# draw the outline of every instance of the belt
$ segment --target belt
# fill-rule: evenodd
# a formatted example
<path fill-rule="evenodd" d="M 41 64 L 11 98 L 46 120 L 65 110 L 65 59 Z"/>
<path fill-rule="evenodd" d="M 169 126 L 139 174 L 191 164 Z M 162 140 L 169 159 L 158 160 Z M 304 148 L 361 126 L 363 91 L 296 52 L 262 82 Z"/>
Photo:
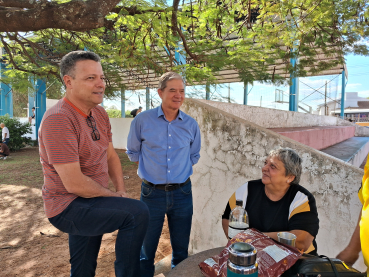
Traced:
<path fill-rule="evenodd" d="M 189 182 L 190 182 L 190 178 L 188 178 L 185 182 L 181 183 L 165 184 L 154 184 L 150 182 L 146 181 L 148 180 L 143 179 L 143 182 L 148 185 L 157 189 L 163 190 L 166 191 L 172 191 L 177 189 L 185 185 Z"/>

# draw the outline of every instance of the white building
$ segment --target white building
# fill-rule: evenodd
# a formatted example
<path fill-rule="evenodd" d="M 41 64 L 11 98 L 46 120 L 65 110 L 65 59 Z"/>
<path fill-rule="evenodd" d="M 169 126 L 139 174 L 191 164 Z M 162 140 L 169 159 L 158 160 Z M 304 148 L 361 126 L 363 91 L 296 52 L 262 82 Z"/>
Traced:
<path fill-rule="evenodd" d="M 362 112 L 368 109 L 367 113 L 369 110 L 369 99 L 363 97 L 359 97 L 357 92 L 347 92 L 345 95 L 345 102 L 344 104 L 345 112 L 346 114 L 346 110 L 349 114 L 354 113 L 355 110 L 359 110 L 356 112 Z M 335 101 L 330 101 L 326 103 L 318 105 L 317 114 L 322 115 L 329 115 L 340 114 L 341 104 L 341 99 L 339 99 Z M 327 110 L 325 113 L 325 109 Z"/>

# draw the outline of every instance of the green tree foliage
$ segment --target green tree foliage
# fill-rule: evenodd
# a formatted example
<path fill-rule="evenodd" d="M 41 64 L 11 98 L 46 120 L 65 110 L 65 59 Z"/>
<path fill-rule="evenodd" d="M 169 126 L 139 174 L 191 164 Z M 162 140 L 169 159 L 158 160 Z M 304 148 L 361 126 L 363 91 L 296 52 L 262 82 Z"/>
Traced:
<path fill-rule="evenodd" d="M 130 110 L 126 110 L 125 113 L 125 117 L 128 118 L 133 118 L 132 114 L 131 116 L 131 111 Z"/>
<path fill-rule="evenodd" d="M 121 111 L 119 110 L 114 106 L 110 107 L 107 107 L 106 109 L 107 115 L 108 113 L 109 118 L 120 118 L 121 116 Z"/>
<path fill-rule="evenodd" d="M 290 73 L 300 76 L 307 76 L 341 65 L 344 61 L 344 54 L 351 52 L 357 54 L 368 55 L 368 45 L 365 41 L 368 37 L 369 0 L 343 0 L 339 1 L 325 0 L 246 0 L 242 1 L 228 0 L 211 0 L 185 1 L 173 0 L 172 6 L 161 0 L 143 1 L 122 0 L 106 14 L 103 26 L 86 32 L 75 31 L 71 28 L 57 29 L 44 29 L 25 34 L 13 31 L 0 33 L 0 43 L 6 51 L 5 61 L 11 69 L 6 74 L 12 79 L 18 80 L 18 86 L 25 87 L 30 74 L 51 79 L 58 78 L 58 62 L 69 50 L 88 49 L 97 53 L 102 57 L 102 64 L 107 77 L 107 98 L 113 98 L 120 95 L 119 89 L 126 87 L 128 82 L 131 89 L 138 89 L 146 86 L 145 80 L 149 73 L 159 76 L 165 71 L 172 70 L 185 73 L 188 85 L 216 81 L 219 71 L 236 70 L 236 75 L 246 82 L 261 81 L 279 83 L 286 82 Z M 295 67 L 291 66 L 290 59 L 299 56 L 299 64 Z M 72 4 L 72 1 L 47 1 L 55 4 L 60 2 Z M 177 52 L 185 56 L 185 62 L 179 60 Z"/>
<path fill-rule="evenodd" d="M 108 107 L 107 106 L 106 111 L 110 119 L 111 118 L 121 118 L 121 111 L 119 110 L 113 105 L 114 106 Z M 125 116 L 126 118 L 130 118 L 134 117 L 129 113 L 131 112 L 130 110 L 126 110 L 125 112 Z"/>
<path fill-rule="evenodd" d="M 11 151 L 16 151 L 30 144 L 31 140 L 31 138 L 29 137 L 25 137 L 25 135 L 31 133 L 31 126 L 27 123 L 21 123 L 18 119 L 14 118 L 10 118 L 8 114 L 4 116 L 0 116 L 0 123 L 4 123 L 7 128 L 9 129 L 10 137 L 8 146 Z"/>

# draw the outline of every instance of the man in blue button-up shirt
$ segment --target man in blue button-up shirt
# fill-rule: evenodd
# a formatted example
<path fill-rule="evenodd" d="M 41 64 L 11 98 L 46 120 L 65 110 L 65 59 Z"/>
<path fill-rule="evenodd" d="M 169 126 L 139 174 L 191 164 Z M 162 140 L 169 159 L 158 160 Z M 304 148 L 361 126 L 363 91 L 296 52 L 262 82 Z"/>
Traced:
<path fill-rule="evenodd" d="M 141 277 L 153 277 L 155 268 L 154 263 L 155 255 L 162 229 L 165 216 L 167 214 L 172 247 L 172 268 L 187 257 L 193 210 L 190 175 L 193 173 L 192 166 L 198 162 L 201 143 L 200 131 L 197 122 L 185 113 L 179 110 L 185 98 L 184 82 L 179 74 L 172 72 L 167 72 L 160 78 L 158 93 L 162 100 L 161 106 L 138 114 L 132 122 L 127 143 L 127 153 L 131 161 L 138 162 L 138 174 L 142 181 L 141 200 L 148 205 L 150 213 L 150 221 L 141 252 Z"/>

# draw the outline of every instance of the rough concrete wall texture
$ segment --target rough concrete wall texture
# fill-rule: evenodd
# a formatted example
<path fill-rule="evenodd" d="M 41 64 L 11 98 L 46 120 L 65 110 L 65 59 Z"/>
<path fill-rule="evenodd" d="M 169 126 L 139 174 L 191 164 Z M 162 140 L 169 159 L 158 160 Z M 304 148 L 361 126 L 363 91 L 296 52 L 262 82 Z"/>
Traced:
<path fill-rule="evenodd" d="M 200 101 L 241 118 L 252 122 L 265 128 L 301 127 L 310 126 L 355 126 L 355 136 L 369 136 L 369 129 L 339 118 L 331 116 L 326 116 L 295 112 L 252 106 L 248 106 L 237 104 L 206 100 L 198 100 Z"/>
<path fill-rule="evenodd" d="M 308 189 L 316 198 L 320 222 L 320 228 L 317 240 L 319 253 L 333 257 L 346 246 L 356 225 L 361 206 L 357 194 L 363 174 L 363 170 L 285 137 L 240 118 L 196 100 L 186 100 L 183 106 L 183 110 L 194 118 L 200 126 L 202 142 L 201 157 L 198 164 L 194 166 L 194 173 L 192 177 L 194 210 L 193 223 L 190 246 L 190 253 L 195 253 L 215 247 L 226 246 L 227 240 L 222 229 L 221 218 L 228 199 L 236 189 L 247 181 L 261 178 L 261 169 L 269 151 L 281 147 L 289 147 L 295 149 L 303 159 L 303 172 L 300 184 Z M 264 114 L 264 118 L 268 116 Z"/>

